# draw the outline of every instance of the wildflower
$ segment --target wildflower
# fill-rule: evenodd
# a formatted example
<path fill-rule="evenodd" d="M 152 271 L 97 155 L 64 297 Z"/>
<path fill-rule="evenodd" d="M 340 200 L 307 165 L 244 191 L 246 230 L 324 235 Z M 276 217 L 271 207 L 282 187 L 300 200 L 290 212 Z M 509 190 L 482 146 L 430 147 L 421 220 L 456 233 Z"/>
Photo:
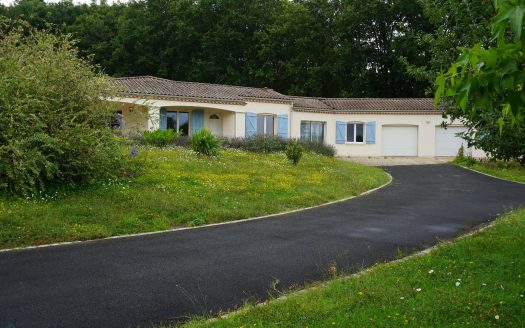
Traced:
<path fill-rule="evenodd" d="M 495 319 L 498 320 L 499 320 L 500 316 L 499 318 L 499 315 L 495 315 Z"/>
<path fill-rule="evenodd" d="M 401 300 L 404 300 L 404 297 L 400 297 Z M 522 296 L 523 298 L 523 295 Z"/>
<path fill-rule="evenodd" d="M 432 268 L 431 270 L 427 272 L 430 274 L 434 273 L 434 271 Z"/>
<path fill-rule="evenodd" d="M 417 288 L 416 291 L 419 292 L 423 289 L 420 288 Z"/>
<path fill-rule="evenodd" d="M 458 281 L 455 283 L 456 287 L 459 287 L 461 283 L 461 282 Z"/>

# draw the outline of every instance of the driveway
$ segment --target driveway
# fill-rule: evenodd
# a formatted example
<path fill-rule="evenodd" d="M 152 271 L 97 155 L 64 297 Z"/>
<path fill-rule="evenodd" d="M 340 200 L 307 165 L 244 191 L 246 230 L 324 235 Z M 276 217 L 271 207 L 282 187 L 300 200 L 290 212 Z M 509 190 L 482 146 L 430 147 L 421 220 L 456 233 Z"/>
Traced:
<path fill-rule="evenodd" d="M 449 165 L 426 165 L 422 166 L 394 166 L 386 168 L 394 178 L 391 185 L 377 192 L 348 201 L 291 214 L 241 223 L 129 238 L 102 240 L 63 246 L 0 253 L 0 328 L 12 323 L 17 327 L 126 327 L 186 319 L 190 315 L 232 309 L 245 301 L 265 299 L 272 281 L 282 288 L 325 278 L 328 265 L 335 260 L 342 266 L 351 270 L 394 258 L 398 248 L 411 252 L 434 245 L 439 240 L 455 237 L 511 209 L 525 204 L 525 186 L 499 180 Z"/>
<path fill-rule="evenodd" d="M 386 166 L 409 165 L 420 165 L 443 164 L 447 163 L 455 159 L 452 157 L 342 157 L 341 159 L 358 163 L 370 166 L 380 166 L 384 167 Z"/>

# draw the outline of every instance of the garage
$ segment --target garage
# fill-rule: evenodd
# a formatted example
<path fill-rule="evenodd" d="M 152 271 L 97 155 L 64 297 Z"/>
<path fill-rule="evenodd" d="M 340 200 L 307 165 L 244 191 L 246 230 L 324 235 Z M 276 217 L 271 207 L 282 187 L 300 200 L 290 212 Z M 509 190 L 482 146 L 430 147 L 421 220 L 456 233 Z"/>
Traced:
<path fill-rule="evenodd" d="M 467 128 L 461 127 L 456 127 L 450 126 L 445 129 L 445 128 L 439 126 L 436 127 L 435 140 L 436 144 L 435 149 L 435 156 L 440 157 L 449 157 L 456 156 L 460 147 L 463 143 L 466 151 L 466 143 L 461 137 L 457 136 L 458 133 L 465 132 Z"/>
<path fill-rule="evenodd" d="M 418 126 L 383 126 L 382 131 L 382 152 L 383 156 L 418 156 Z"/>

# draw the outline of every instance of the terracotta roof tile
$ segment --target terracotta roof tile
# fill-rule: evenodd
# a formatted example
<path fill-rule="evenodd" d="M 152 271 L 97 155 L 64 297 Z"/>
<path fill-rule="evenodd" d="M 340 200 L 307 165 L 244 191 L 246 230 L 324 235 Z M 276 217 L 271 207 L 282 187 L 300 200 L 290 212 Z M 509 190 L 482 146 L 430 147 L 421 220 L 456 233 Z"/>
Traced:
<path fill-rule="evenodd" d="M 148 96 L 153 97 L 158 96 L 176 98 L 188 98 L 225 101 L 243 101 L 249 99 L 259 99 L 283 101 L 292 101 L 294 109 L 305 111 L 349 112 L 384 111 L 431 111 L 435 110 L 432 98 L 322 98 L 287 96 L 270 89 L 204 83 L 176 81 L 150 76 L 116 78 L 114 84 L 123 88 L 122 95 L 133 96 Z"/>
<path fill-rule="evenodd" d="M 434 102 L 432 98 L 323 98 L 322 101 L 336 111 L 423 111 L 427 110 L 430 111 L 435 110 L 434 106 Z"/>
<path fill-rule="evenodd" d="M 149 76 L 139 76 L 137 77 L 128 77 L 118 78 L 114 80 L 114 85 L 123 87 L 125 89 L 121 93 L 125 95 L 137 95 L 156 96 L 205 99 L 233 101 L 242 101 L 246 98 L 252 98 L 278 100 L 287 100 L 290 98 L 271 89 L 263 88 L 257 88 L 225 85 L 202 83 L 176 81 Z"/>

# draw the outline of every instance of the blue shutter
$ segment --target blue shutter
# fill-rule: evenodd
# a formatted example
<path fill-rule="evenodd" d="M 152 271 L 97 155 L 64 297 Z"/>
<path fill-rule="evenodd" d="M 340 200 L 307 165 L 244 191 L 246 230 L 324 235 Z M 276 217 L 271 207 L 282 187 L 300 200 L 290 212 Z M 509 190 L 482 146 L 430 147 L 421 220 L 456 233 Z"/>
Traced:
<path fill-rule="evenodd" d="M 344 144 L 346 140 L 346 123 L 341 121 L 336 121 L 336 144 Z"/>
<path fill-rule="evenodd" d="M 366 125 L 366 144 L 375 144 L 376 126 L 376 122 L 374 121 L 370 122 L 367 122 Z"/>
<path fill-rule="evenodd" d="M 192 133 L 195 133 L 204 128 L 204 111 L 201 109 L 196 109 L 191 112 L 191 127 Z"/>
<path fill-rule="evenodd" d="M 245 112 L 245 137 L 248 138 L 256 134 L 257 130 L 257 115 L 254 113 L 247 112 L 246 114 Z"/>
<path fill-rule="evenodd" d="M 288 137 L 288 115 L 284 114 L 282 115 L 278 115 L 278 136 L 283 139 L 287 139 Z"/>
<path fill-rule="evenodd" d="M 160 108 L 159 113 L 159 129 L 162 130 L 167 130 L 167 113 L 166 109 L 162 108 Z"/>

